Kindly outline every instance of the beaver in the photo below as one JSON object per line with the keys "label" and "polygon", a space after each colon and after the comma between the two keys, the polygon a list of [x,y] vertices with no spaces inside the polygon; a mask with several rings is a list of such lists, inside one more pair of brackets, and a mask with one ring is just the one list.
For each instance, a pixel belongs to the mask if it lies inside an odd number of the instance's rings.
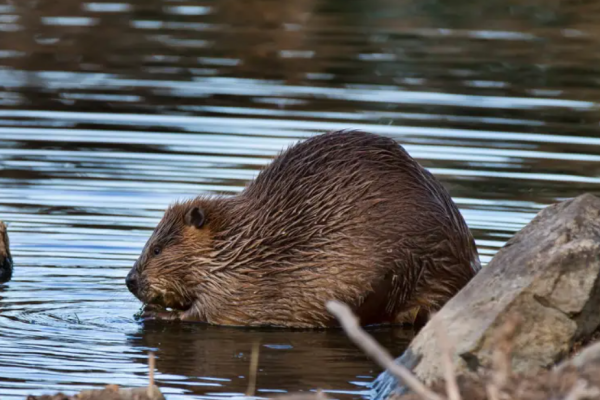
{"label": "beaver", "polygon": [[13,269],[13,263],[10,251],[9,244],[7,229],[4,223],[0,220],[0,283],[4,283],[9,281],[12,277]]}
{"label": "beaver", "polygon": [[281,153],[237,196],[203,196],[171,204],[154,230],[125,280],[129,290],[148,307],[144,317],[204,322],[219,325],[313,328],[336,326],[337,322],[325,307],[327,300],[342,301],[350,306],[364,324],[417,324],[439,308],[466,284],[481,268],[474,240],[458,209],[441,183],[418,163],[394,139],[366,132],[343,130],[317,135],[296,144]]}

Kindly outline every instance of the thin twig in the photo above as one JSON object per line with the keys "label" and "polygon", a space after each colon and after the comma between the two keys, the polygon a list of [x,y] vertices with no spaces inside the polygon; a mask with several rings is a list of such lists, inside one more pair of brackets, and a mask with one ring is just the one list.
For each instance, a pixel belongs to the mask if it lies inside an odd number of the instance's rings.
{"label": "thin twig", "polygon": [[500,400],[500,392],[498,388],[493,382],[488,382],[485,387],[488,399],[491,400]]}
{"label": "thin twig", "polygon": [[251,357],[250,367],[249,374],[249,380],[248,387],[246,393],[247,396],[254,396],[256,384],[259,356],[259,341],[257,340],[253,345]]}
{"label": "thin twig", "polygon": [[148,362],[149,368],[149,384],[147,392],[149,398],[152,398],[153,393],[154,379],[155,361],[155,357],[153,352],[149,352],[149,358]]}
{"label": "thin twig", "polygon": [[333,314],[340,322],[346,333],[352,341],[383,368],[388,370],[398,379],[404,382],[408,387],[425,400],[445,400],[445,399],[429,389],[416,378],[408,369],[401,365],[395,363],[390,354],[384,349],[369,335],[360,327],[358,319],[352,312],[348,306],[343,303],[336,301],[329,301],[326,306],[329,312]]}
{"label": "thin twig", "polygon": [[511,314],[497,330],[494,336],[493,341],[495,345],[492,355],[491,379],[486,385],[486,392],[490,400],[499,400],[512,374],[512,353],[514,336],[521,321],[521,317],[517,314]]}
{"label": "thin twig", "polygon": [[588,383],[583,379],[579,379],[573,387],[565,397],[565,400],[579,400],[584,399],[597,398],[600,394],[600,390],[596,387],[588,387]]}
{"label": "thin twig", "polygon": [[281,400],[330,400],[332,399],[325,395],[321,390],[317,390],[316,393],[298,393],[288,394],[280,396],[275,397],[274,399]]}
{"label": "thin twig", "polygon": [[431,319],[434,325],[433,327],[436,334],[441,353],[441,359],[444,371],[446,387],[446,393],[449,399],[450,400],[462,400],[460,393],[452,360],[452,356],[454,349],[449,339],[446,335],[440,319],[436,320],[433,315]]}
{"label": "thin twig", "polygon": [[512,374],[512,356],[514,337],[521,320],[520,316],[516,314],[510,314],[500,328],[496,331],[494,343],[495,343],[495,347],[492,356],[493,383],[501,390],[506,386]]}

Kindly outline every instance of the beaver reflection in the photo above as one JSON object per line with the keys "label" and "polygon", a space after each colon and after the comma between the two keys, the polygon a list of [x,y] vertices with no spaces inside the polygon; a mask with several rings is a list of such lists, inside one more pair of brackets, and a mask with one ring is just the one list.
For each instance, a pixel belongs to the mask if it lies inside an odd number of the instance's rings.
{"label": "beaver reflection", "polygon": [[312,137],[291,147],[274,159],[240,195],[231,198],[201,196],[169,207],[127,277],[126,283],[131,292],[144,303],[162,308],[148,313],[152,317],[207,322],[220,325],[304,327],[330,327],[338,324],[325,307],[326,301],[337,300],[348,304],[360,318],[362,324],[421,323],[465,285],[481,267],[473,238],[458,209],[441,183],[422,167],[393,139],[360,131],[336,131]]}
{"label": "beaver reflection", "polygon": [[[129,345],[134,348],[155,349],[158,386],[190,390],[197,395],[221,392],[245,393],[248,383],[248,374],[252,348],[255,342],[260,342],[259,367],[257,378],[257,390],[266,389],[294,391],[315,389],[357,391],[364,390],[350,381],[370,382],[381,370],[369,359],[363,355],[345,335],[341,329],[313,331],[300,330],[254,329],[209,326],[205,324],[163,323],[145,322],[142,330],[129,338]],[[367,330],[393,354],[400,354],[414,336],[415,331],[388,327]],[[161,375],[188,377],[184,380],[161,378]],[[204,383],[219,386],[200,386]],[[217,377],[221,380],[210,380]]]}

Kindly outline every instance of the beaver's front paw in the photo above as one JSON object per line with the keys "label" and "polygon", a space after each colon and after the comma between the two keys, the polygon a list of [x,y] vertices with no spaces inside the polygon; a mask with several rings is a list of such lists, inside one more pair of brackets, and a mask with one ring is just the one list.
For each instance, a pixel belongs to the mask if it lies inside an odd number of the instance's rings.
{"label": "beaver's front paw", "polygon": [[159,308],[150,306],[146,306],[141,314],[141,320],[159,320],[172,321],[181,319],[181,311],[173,310],[167,310],[163,308]]}

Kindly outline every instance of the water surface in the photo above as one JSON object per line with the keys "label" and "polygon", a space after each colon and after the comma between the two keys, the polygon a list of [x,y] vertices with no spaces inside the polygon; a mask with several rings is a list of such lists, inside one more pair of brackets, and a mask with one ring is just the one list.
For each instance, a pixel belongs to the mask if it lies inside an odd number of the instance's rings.
{"label": "water surface", "polygon": [[[338,331],[317,332],[220,328],[194,324],[140,324],[133,318],[140,305],[124,286],[124,277],[168,203],[202,193],[236,194],[277,153],[294,142],[329,129],[358,128],[393,137],[445,184],[460,208],[474,234],[484,263],[544,206],[586,192],[600,194],[599,69],[600,8],[595,1],[449,1],[217,0],[211,1],[153,0],[81,2],[77,0],[25,2],[0,1],[0,219],[8,223],[16,268],[13,281],[0,287],[0,398],[16,398],[60,390],[69,393],[110,383],[135,387],[147,383],[147,351],[157,353],[157,383],[170,399],[240,397],[246,390],[251,347],[259,340],[261,352],[257,385],[259,396],[285,391],[325,389],[341,400],[369,398],[369,382],[381,371]],[[380,328],[372,333],[394,354],[400,354],[413,332]]]}

